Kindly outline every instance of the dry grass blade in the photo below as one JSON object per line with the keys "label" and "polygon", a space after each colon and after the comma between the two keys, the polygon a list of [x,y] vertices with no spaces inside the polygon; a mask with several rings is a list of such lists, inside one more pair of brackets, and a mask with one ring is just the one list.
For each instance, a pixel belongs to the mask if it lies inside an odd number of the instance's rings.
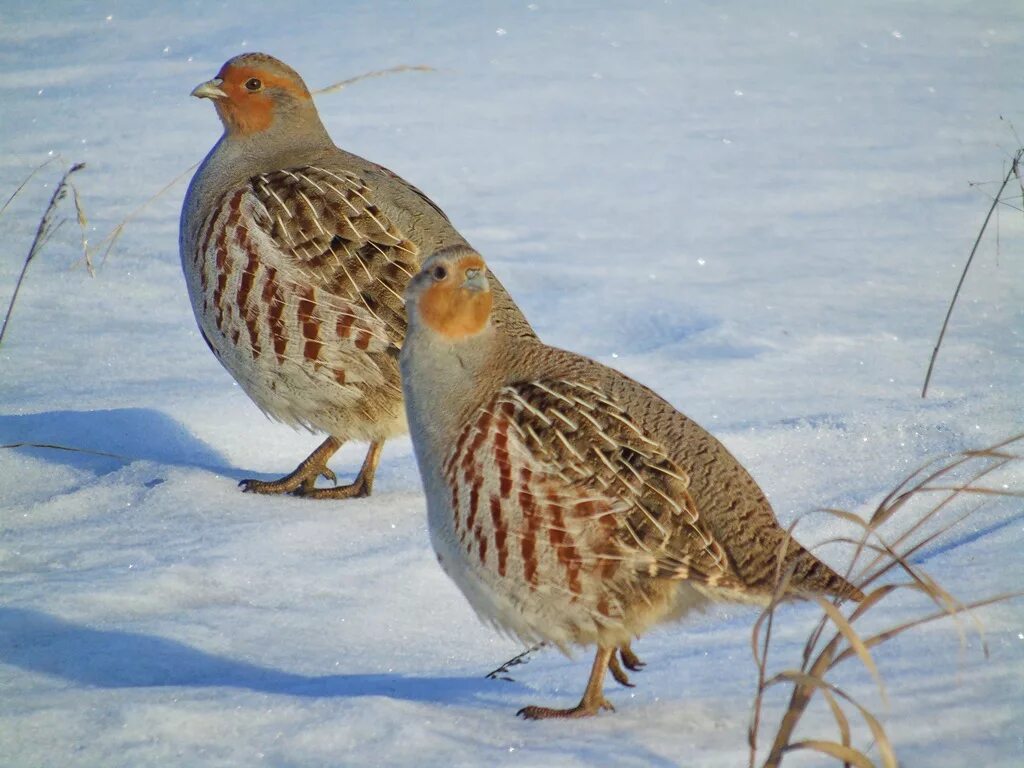
{"label": "dry grass blade", "polygon": [[107,452],[57,444],[41,443],[23,441],[0,445],[0,449],[36,448],[54,450],[111,458],[127,462],[133,461],[131,458],[117,454]]}
{"label": "dry grass blade", "polygon": [[91,276],[95,276],[95,272],[88,249],[87,229],[88,225],[88,220],[85,214],[77,187],[69,181],[69,188],[71,189],[73,202],[76,213],[76,219],[79,226],[81,241],[81,247],[84,261]]}
{"label": "dry grass blade", "polygon": [[[815,596],[815,600],[828,616],[848,645],[848,649],[856,653],[877,684],[883,704],[888,705],[887,696],[883,680],[867,646],[846,618],[832,602],[820,596]],[[832,662],[832,667],[837,662]]]}
{"label": "dry grass blade", "polygon": [[[871,731],[882,757],[882,765],[886,768],[894,768],[898,765],[893,748],[879,720],[865,707],[844,691],[825,680],[818,674],[810,674],[796,670],[787,670],[778,674],[767,682],[769,686],[784,682],[795,683],[795,691],[803,690],[809,693],[819,690],[840,696],[855,707]],[[786,751],[791,743],[788,739],[782,740],[777,738],[765,766],[776,766]]]}
{"label": "dry grass blade", "polygon": [[104,263],[123,232],[126,225],[139,215],[142,211],[172,188],[179,182],[190,174],[200,163],[195,163],[168,182],[158,191],[130,212],[98,245],[95,251],[91,252],[87,250],[83,259],[91,274],[93,270],[92,254],[103,248],[103,253],[100,259],[100,265]]}
{"label": "dry grass blade", "polygon": [[38,172],[57,159],[57,155],[43,162],[29,173],[26,177],[15,189],[8,198],[0,209],[1,216],[10,204],[24,188],[28,183]]}
{"label": "dry grass blade", "polygon": [[845,744],[819,740],[803,740],[787,746],[784,752],[788,752],[805,749],[820,752],[843,761],[846,766],[854,765],[858,768],[875,768],[874,763],[863,753]]}
{"label": "dry grass blade", "polygon": [[[893,568],[898,567],[913,580],[909,583],[892,585],[897,588],[918,590],[938,605],[949,616],[955,619],[961,612],[961,604],[947,591],[926,573],[909,562],[910,553],[917,550],[923,543],[915,544],[902,553],[898,552],[879,538],[882,543],[880,549],[888,559],[882,567],[872,572],[868,570],[860,581],[863,588],[875,581],[884,573]],[[851,622],[865,614],[874,602],[867,606],[859,605],[851,615]],[[957,522],[963,521],[964,516],[949,525],[941,528],[936,534],[925,538],[925,542],[932,540],[942,533],[946,532]],[[966,644],[966,635],[957,621],[956,626],[962,644]],[[983,629],[980,623],[975,619],[977,628],[980,635]],[[934,513],[937,507],[933,507],[926,517]]]}
{"label": "dry grass blade", "polygon": [[[1002,450],[1008,446],[1024,441],[1024,435],[1017,435],[981,451],[967,451],[943,464],[936,460],[929,462],[907,478],[879,504],[865,528],[866,531],[875,531],[894,517],[897,511],[919,494],[931,491],[933,482],[950,475],[976,460],[993,459],[992,463],[984,464],[966,480],[966,487],[972,487],[980,480],[1021,457]],[[901,563],[891,557],[893,551],[902,546],[940,512],[968,492],[962,488],[954,491],[946,491],[949,495],[911,523],[890,545],[886,544],[886,553],[878,556],[861,569],[861,574],[858,578],[869,584]],[[850,571],[862,551],[858,549],[854,554]],[[904,558],[914,551],[916,547],[903,552]],[[937,469],[924,473],[938,464]]]}
{"label": "dry grass blade", "polygon": [[938,353],[948,327],[953,310],[966,278],[968,272],[994,212],[1001,201],[1002,195],[1011,179],[1018,175],[1018,171],[1021,160],[1024,156],[1024,147],[1020,147],[1015,153],[1010,168],[1005,175],[1001,183],[978,233],[951,300],[938,337],[931,356],[922,390],[921,397],[926,397]]}
{"label": "dry grass blade", "polygon": [[[775,610],[788,591],[794,571],[793,567],[784,570],[783,566],[792,537],[794,522],[787,531],[787,535],[779,546],[776,561],[775,586],[769,605],[754,624],[751,639],[752,651],[758,670],[758,685],[750,723],[748,728],[749,768],[754,768],[764,692],[767,687],[767,666],[768,650],[770,646]],[[761,651],[758,651],[759,639],[762,625],[766,626]]]}
{"label": "dry grass blade", "polygon": [[[766,670],[771,628],[778,604],[786,597],[799,595],[799,585],[790,585],[792,575],[779,571],[776,591],[755,624],[751,650],[758,672],[758,684],[751,717],[749,766],[756,766],[757,731],[766,688],[783,684],[792,685],[792,691],[763,766],[778,767],[786,754],[796,750],[811,750],[843,761],[847,766],[873,765],[865,753],[854,745],[849,720],[843,706],[855,707],[870,731],[879,754],[880,765],[889,768],[897,765],[894,749],[879,718],[827,679],[840,664],[856,657],[877,684],[883,704],[887,694],[871,650],[909,630],[945,618],[953,618],[963,646],[967,639],[960,617],[967,615],[974,621],[987,656],[982,626],[972,610],[1024,595],[1021,591],[965,602],[958,600],[911,557],[970,516],[981,506],[971,499],[1020,498],[1020,490],[979,484],[995,472],[1022,458],[1018,451],[1024,435],[1018,435],[983,450],[966,451],[947,461],[933,461],[906,477],[878,505],[867,521],[842,510],[825,510],[836,517],[861,529],[859,537],[840,536],[823,543],[851,545],[855,554],[846,572],[848,579],[864,593],[863,599],[844,612],[842,600],[813,596],[822,611],[802,650],[802,668],[786,670],[769,677]],[[855,623],[869,620],[882,600],[898,592],[915,593],[927,597],[939,610],[867,632],[854,628]],[[816,693],[826,702],[839,731],[840,741],[812,738],[795,741],[792,736]],[[901,582],[872,585],[895,568],[907,579]],[[922,512],[908,503],[937,495]],[[894,534],[882,536],[880,525],[900,525]]]}
{"label": "dry grass blade", "polygon": [[[840,732],[840,737],[844,748],[851,748],[851,734],[848,719],[833,693],[827,689],[822,689],[822,694],[828,704]],[[844,768],[850,768],[849,761],[844,760]]]}
{"label": "dry grass blade", "polygon": [[1024,498],[1024,491],[1012,491],[1001,489],[982,487],[973,487],[961,485],[953,485],[949,486],[932,486],[926,490],[935,491],[961,492],[982,495],[1011,496],[1013,497]]}
{"label": "dry grass blade", "polygon": [[71,176],[85,167],[85,163],[77,163],[64,172],[51,197],[48,204],[41,217],[34,237],[14,287],[0,332],[0,344],[2,342],[13,313],[14,307],[29,266],[53,233],[60,226],[60,222],[54,225],[53,218],[59,203],[66,194]]}
{"label": "dry grass blade", "polygon": [[[865,645],[870,648],[881,644],[899,635],[908,630],[940,619],[949,617],[949,611],[942,610],[901,624],[879,633],[871,636],[864,640]],[[1024,597],[1024,591],[1018,591],[1005,593],[959,606],[957,612],[962,612],[972,610],[1016,598]],[[835,665],[851,656],[852,650],[846,649],[836,657]]]}
{"label": "dry grass blade", "polygon": [[367,79],[376,78],[404,72],[435,72],[436,69],[427,65],[400,65],[389,68],[370,71],[356,76],[345,79],[314,91],[314,95],[324,94],[336,92],[342,90],[352,84]]}
{"label": "dry grass blade", "polygon": [[[1018,455],[1001,450],[1024,439],[1024,435],[1015,435],[985,449],[964,451],[952,460],[942,464],[942,457],[937,457],[927,462],[902,480],[879,504],[869,520],[871,526],[877,528],[898,512],[902,506],[913,498],[914,494],[926,487],[931,481],[948,474],[975,458],[984,457],[1012,460],[1020,459]],[[910,528],[906,533],[911,533],[916,529]],[[932,470],[930,474],[924,476],[927,470]]]}

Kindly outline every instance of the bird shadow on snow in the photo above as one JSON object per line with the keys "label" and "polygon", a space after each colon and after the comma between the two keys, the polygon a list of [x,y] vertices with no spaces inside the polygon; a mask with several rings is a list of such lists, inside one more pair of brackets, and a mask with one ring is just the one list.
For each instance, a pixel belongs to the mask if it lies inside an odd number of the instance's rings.
{"label": "bird shadow on snow", "polygon": [[173,465],[190,466],[222,472],[231,470],[226,459],[214,449],[194,436],[181,424],[162,412],[146,408],[122,408],[118,409],[81,411],[65,410],[23,415],[0,415],[0,444],[28,443],[62,446],[77,450],[62,450],[50,448],[24,448],[49,461],[103,474],[113,471],[131,461],[144,460]]}
{"label": "bird shadow on snow", "polygon": [[300,697],[352,697],[379,696],[417,702],[455,703],[468,700],[494,687],[494,683],[481,677],[410,677],[397,674],[342,674],[322,676],[309,676],[287,672],[208,653],[174,640],[121,630],[101,630],[66,621],[36,610],[0,607],[0,662],[32,672],[50,675],[84,686],[106,689],[160,687],[208,688],[221,687]]}
{"label": "bird shadow on snow", "polygon": [[[262,473],[233,466],[221,453],[190,433],[186,427],[161,411],[145,408],[116,409],[84,411],[62,410],[23,415],[0,415],[0,446],[14,446],[49,462],[104,475],[135,461],[148,461],[171,466],[194,467],[236,480],[247,478],[269,480],[278,478],[280,473]],[[411,455],[399,465],[402,477],[408,476],[412,462]],[[392,469],[384,468],[377,475],[379,484],[385,485]],[[360,455],[355,461],[356,470],[363,459]],[[317,443],[324,436],[317,435]]]}

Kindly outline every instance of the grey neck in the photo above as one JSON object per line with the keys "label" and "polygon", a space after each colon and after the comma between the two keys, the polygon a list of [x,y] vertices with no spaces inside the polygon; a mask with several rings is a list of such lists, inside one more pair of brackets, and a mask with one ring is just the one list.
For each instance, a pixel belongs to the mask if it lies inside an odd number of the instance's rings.
{"label": "grey neck", "polygon": [[305,164],[319,154],[336,148],[318,116],[313,115],[313,120],[303,122],[301,130],[286,123],[276,124],[267,130],[242,137],[223,135],[204,161],[196,176],[215,176],[222,186],[229,187],[257,174]]}
{"label": "grey neck", "polygon": [[401,365],[410,429],[417,431],[434,452],[446,453],[452,447],[447,444],[472,412],[483,404],[483,393],[489,391],[497,384],[495,360],[501,341],[500,333],[490,324],[483,332],[469,339],[453,342],[425,328],[414,320],[409,327],[401,355]]}
{"label": "grey neck", "polygon": [[294,121],[283,121],[262,132],[242,137],[223,134],[201,164],[190,184],[182,211],[181,235],[185,244],[195,233],[188,228],[203,219],[198,213],[208,209],[220,196],[258,174],[306,165],[336,150],[335,146],[315,111],[303,121],[300,130],[288,131],[295,128]]}

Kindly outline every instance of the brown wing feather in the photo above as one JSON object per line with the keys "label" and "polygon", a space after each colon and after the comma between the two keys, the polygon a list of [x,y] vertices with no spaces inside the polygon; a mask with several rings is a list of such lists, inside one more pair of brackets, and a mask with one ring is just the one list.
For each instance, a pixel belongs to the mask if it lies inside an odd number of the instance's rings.
{"label": "brown wing feather", "polygon": [[266,215],[258,218],[257,223],[311,285],[334,296],[353,301],[382,323],[394,342],[400,342],[406,330],[406,320],[402,298],[405,285],[418,268],[419,248],[394,225],[374,202],[371,191],[359,176],[352,172],[308,166],[258,175],[250,181],[253,192],[266,211]]}
{"label": "brown wing feather", "polygon": [[531,454],[558,479],[565,495],[603,500],[614,513],[615,529],[609,533],[620,550],[629,554],[644,576],[685,579],[731,589],[742,589],[731,568],[726,552],[701,518],[695,502],[688,491],[689,479],[684,470],[672,461],[664,447],[647,435],[620,404],[594,386],[566,380],[523,382],[503,389],[498,399],[514,406],[514,419]]}

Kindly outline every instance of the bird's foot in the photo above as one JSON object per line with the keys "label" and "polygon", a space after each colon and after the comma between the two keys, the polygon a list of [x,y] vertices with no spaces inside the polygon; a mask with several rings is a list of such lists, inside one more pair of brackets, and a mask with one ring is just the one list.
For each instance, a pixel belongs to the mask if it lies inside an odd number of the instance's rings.
{"label": "bird's foot", "polygon": [[316,490],[315,485],[317,478],[321,476],[332,482],[337,482],[337,478],[334,472],[325,466],[318,468],[305,468],[301,465],[295,471],[277,480],[271,481],[263,481],[255,479],[244,479],[239,482],[239,486],[244,493],[275,494],[295,493],[296,495],[307,496],[312,492]]}
{"label": "bird's foot", "polygon": [[526,706],[516,714],[528,720],[551,719],[572,719],[592,716],[604,709],[614,712],[614,707],[603,695],[603,684],[606,671],[616,651],[615,646],[600,646],[597,651],[586,689],[578,705],[569,709],[557,709],[535,706]]}
{"label": "bird's foot", "polygon": [[330,436],[292,472],[278,480],[264,481],[253,479],[243,479],[238,485],[245,493],[275,494],[294,493],[298,495],[319,498],[310,494],[317,490],[315,486],[318,477],[322,476],[336,484],[337,478],[334,472],[328,468],[327,461],[340,447],[342,442]]}
{"label": "bird's foot", "polygon": [[352,483],[342,486],[336,486],[332,488],[317,488],[312,484],[302,486],[294,491],[295,495],[305,498],[318,499],[346,499],[367,497],[371,494],[376,470],[380,457],[384,441],[378,441],[371,444],[359,473]]}
{"label": "bird's foot", "polygon": [[577,706],[567,709],[559,709],[536,706],[528,706],[520,709],[516,715],[527,720],[556,719],[574,719],[594,716],[602,710],[614,711],[614,706],[602,696],[597,696],[589,700],[585,697]]}
{"label": "bird's foot", "polygon": [[[372,490],[372,483],[360,475],[350,484],[328,488],[302,487],[294,491],[294,495],[310,499],[342,499],[361,498],[369,496]],[[336,480],[332,474],[331,480]]]}

